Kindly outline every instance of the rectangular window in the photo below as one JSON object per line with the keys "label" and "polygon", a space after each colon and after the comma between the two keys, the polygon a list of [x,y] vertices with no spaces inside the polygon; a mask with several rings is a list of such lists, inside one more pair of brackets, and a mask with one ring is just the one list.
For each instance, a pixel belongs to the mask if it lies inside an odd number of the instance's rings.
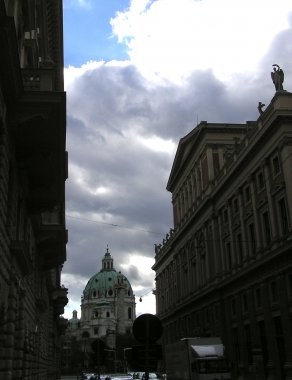
{"label": "rectangular window", "polygon": [[224,223],[227,223],[228,221],[228,214],[227,210],[224,210],[223,215]]}
{"label": "rectangular window", "polygon": [[232,266],[231,248],[231,246],[230,242],[227,242],[226,245],[226,258],[227,270],[231,270]]}
{"label": "rectangular window", "polygon": [[276,281],[272,281],[270,285],[270,289],[271,299],[272,303],[274,303],[278,301],[278,288],[277,283]]}
{"label": "rectangular window", "polygon": [[251,364],[253,363],[252,351],[251,336],[250,325],[245,325],[244,330],[245,328],[245,335],[246,345],[248,357],[248,363]]}
{"label": "rectangular window", "polygon": [[232,315],[235,316],[236,314],[236,300],[233,298],[231,302],[231,307]]}
{"label": "rectangular window", "polygon": [[242,240],[242,236],[243,235],[239,234],[237,236],[237,248],[238,254],[239,264],[242,264],[243,260],[243,251]]}
{"label": "rectangular window", "polygon": [[238,331],[237,327],[236,327],[232,329],[232,336],[234,351],[237,364],[240,360],[240,348],[238,336]]}
{"label": "rectangular window", "polygon": [[264,187],[264,176],[262,172],[260,172],[257,177],[257,183],[258,189],[259,191],[263,189]]}
{"label": "rectangular window", "polygon": [[288,220],[286,206],[285,200],[283,197],[281,200],[280,198],[279,205],[280,223],[282,230],[282,234],[285,235],[287,234],[289,230],[288,227]]}
{"label": "rectangular window", "polygon": [[237,214],[239,210],[238,201],[238,200],[236,197],[233,202],[233,210],[234,214]]}
{"label": "rectangular window", "polygon": [[247,312],[248,308],[247,295],[244,293],[242,297],[242,307],[244,312]]}
{"label": "rectangular window", "polygon": [[218,172],[219,172],[220,168],[219,160],[219,156],[218,152],[213,152],[213,164],[215,177]]}
{"label": "rectangular window", "polygon": [[247,186],[244,191],[245,201],[247,204],[250,200],[250,190],[249,186]]}
{"label": "rectangular window", "polygon": [[271,237],[270,224],[268,212],[264,212],[262,216],[263,222],[263,229],[266,245],[269,245],[271,241]]}
{"label": "rectangular window", "polygon": [[255,295],[256,307],[258,308],[262,306],[261,290],[261,288],[259,287],[258,288],[257,287],[255,291]]}
{"label": "rectangular window", "polygon": [[203,186],[203,190],[208,184],[209,180],[208,167],[208,163],[206,155],[202,160],[201,164],[202,170],[202,176]]}
{"label": "rectangular window", "polygon": [[279,157],[277,156],[273,158],[272,162],[273,168],[273,172],[274,176],[278,175],[280,172],[280,166]]}
{"label": "rectangular window", "polygon": [[249,245],[252,255],[255,255],[256,249],[255,231],[254,223],[250,223],[248,227],[249,241]]}
{"label": "rectangular window", "polygon": [[276,345],[278,352],[278,356],[280,360],[280,364],[282,372],[284,372],[284,364],[286,361],[286,354],[284,336],[283,330],[281,317],[277,316],[273,318],[274,322]]}
{"label": "rectangular window", "polygon": [[266,363],[267,365],[269,357],[268,355],[268,351],[267,347],[268,347],[266,335],[265,322],[263,321],[259,321],[258,324],[259,333],[260,337],[261,347],[263,355],[263,359],[265,365]]}

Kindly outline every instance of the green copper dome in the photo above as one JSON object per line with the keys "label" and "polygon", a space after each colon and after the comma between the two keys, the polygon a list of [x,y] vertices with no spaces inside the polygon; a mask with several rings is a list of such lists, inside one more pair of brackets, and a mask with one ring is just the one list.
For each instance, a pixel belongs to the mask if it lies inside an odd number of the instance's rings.
{"label": "green copper dome", "polygon": [[108,248],[102,261],[102,269],[97,273],[92,276],[89,280],[84,290],[83,294],[85,299],[97,299],[97,303],[104,303],[106,298],[110,298],[115,296],[118,288],[125,288],[125,295],[132,296],[133,294],[131,286],[128,280],[122,273],[115,270],[113,266],[113,259],[110,254]]}

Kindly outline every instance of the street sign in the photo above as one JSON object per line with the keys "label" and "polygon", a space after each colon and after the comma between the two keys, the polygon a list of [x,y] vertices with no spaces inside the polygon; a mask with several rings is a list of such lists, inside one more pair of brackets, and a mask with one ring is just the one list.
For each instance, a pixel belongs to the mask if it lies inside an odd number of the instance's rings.
{"label": "street sign", "polygon": [[150,314],[143,314],[136,318],[133,324],[133,332],[134,336],[139,342],[143,344],[148,343],[148,344],[156,342],[160,338],[162,334],[162,326],[161,322],[157,316]]}

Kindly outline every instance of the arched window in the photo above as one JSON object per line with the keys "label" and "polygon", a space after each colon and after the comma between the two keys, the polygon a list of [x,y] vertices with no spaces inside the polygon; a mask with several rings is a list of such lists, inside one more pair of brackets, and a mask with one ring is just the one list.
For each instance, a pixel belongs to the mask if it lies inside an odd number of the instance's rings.
{"label": "arched window", "polygon": [[132,309],[130,306],[128,309],[128,319],[132,319]]}

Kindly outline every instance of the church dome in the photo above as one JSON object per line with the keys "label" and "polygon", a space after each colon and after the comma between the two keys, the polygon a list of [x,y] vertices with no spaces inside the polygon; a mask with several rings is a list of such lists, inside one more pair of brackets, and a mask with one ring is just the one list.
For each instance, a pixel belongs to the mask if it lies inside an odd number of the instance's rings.
{"label": "church dome", "polygon": [[114,261],[110,253],[108,247],[102,259],[102,265],[100,271],[96,273],[90,278],[85,287],[81,299],[81,316],[79,320],[77,317],[77,312],[73,311],[73,317],[69,322],[69,327],[68,332],[81,341],[85,338],[93,341],[97,339],[102,339],[108,347],[115,349],[117,336],[131,334],[133,323],[136,317],[136,309],[135,297],[130,283],[125,276],[114,268]]}
{"label": "church dome", "polygon": [[106,298],[115,297],[117,289],[125,289],[125,296],[133,296],[133,292],[130,283],[126,277],[122,273],[115,270],[113,266],[113,260],[107,247],[107,250],[102,261],[102,269],[97,273],[92,276],[89,280],[85,288],[83,293],[84,299],[98,299],[103,300]]}

